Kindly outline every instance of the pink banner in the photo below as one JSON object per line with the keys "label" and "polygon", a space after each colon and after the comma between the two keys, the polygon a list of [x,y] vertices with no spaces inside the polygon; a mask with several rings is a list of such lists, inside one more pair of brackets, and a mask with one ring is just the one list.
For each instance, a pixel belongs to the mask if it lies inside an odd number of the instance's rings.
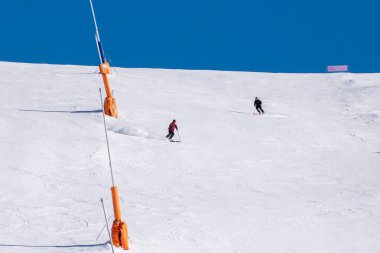
{"label": "pink banner", "polygon": [[327,71],[330,72],[347,72],[348,70],[348,65],[338,65],[336,66],[327,66]]}

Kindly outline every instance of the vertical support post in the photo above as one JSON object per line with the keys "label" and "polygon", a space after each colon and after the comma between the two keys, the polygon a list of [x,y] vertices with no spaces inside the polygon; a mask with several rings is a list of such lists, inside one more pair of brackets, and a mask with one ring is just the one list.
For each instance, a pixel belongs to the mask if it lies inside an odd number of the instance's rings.
{"label": "vertical support post", "polygon": [[92,1],[93,0],[90,0],[90,4],[93,18],[94,19],[95,31],[95,37],[99,54],[100,56],[101,63],[104,64],[106,61],[104,56],[104,52],[102,47],[99,33],[97,23],[93,6]]}
{"label": "vertical support post", "polygon": [[118,117],[118,114],[116,102],[115,98],[112,95],[109,82],[108,77],[111,73],[110,65],[109,64],[106,60],[101,42],[98,28],[94,10],[92,2],[92,0],[90,0],[91,9],[95,27],[95,36],[99,57],[100,61],[99,70],[100,68],[100,73],[102,76],[103,82],[106,90],[107,96],[105,99],[104,104],[104,113],[109,116],[114,117]]}
{"label": "vertical support post", "polygon": [[100,70],[100,72],[102,76],[106,92],[107,97],[113,97],[113,95],[110,87],[109,80],[109,79],[106,72],[107,72],[107,65],[105,64],[100,64],[99,68]]}
{"label": "vertical support post", "polygon": [[112,94],[112,92],[110,86],[108,77],[106,71],[107,65],[105,64],[100,64],[99,68],[102,76],[104,85],[106,92],[107,95],[104,101],[104,113],[109,116],[117,118],[118,117],[118,113],[117,108],[116,101]]}
{"label": "vertical support post", "polygon": [[106,225],[110,241],[111,245],[112,252],[114,253],[114,250],[111,238],[111,236],[108,223],[107,217],[103,201],[102,197],[101,200],[101,201],[103,209],[105,219],[106,223]]}
{"label": "vertical support post", "polygon": [[107,130],[106,126],[105,115],[104,109],[102,101],[102,93],[100,87],[99,89],[100,97],[100,101],[102,108],[102,114],[103,118],[104,128],[106,139],[107,148],[108,154],[110,171],[112,183],[112,186],[114,186],[113,168],[112,167],[111,157],[109,145]]}
{"label": "vertical support post", "polygon": [[113,186],[111,189],[113,204],[114,212],[114,216],[116,220],[121,220],[120,203],[119,204],[118,190],[117,186]]}

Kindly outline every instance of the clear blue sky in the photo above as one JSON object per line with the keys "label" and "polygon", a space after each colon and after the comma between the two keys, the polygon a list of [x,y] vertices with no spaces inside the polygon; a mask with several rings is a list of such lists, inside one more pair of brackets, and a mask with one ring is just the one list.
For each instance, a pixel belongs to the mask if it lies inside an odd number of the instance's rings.
{"label": "clear blue sky", "polygon": [[[380,0],[374,0],[220,0],[132,0],[93,0],[105,53],[115,66],[128,67],[206,69],[279,72],[324,72],[326,65],[341,64],[349,64],[352,72],[380,72]],[[7,61],[86,65],[97,65],[99,61],[94,40],[94,29],[89,0],[0,0],[0,61]]]}

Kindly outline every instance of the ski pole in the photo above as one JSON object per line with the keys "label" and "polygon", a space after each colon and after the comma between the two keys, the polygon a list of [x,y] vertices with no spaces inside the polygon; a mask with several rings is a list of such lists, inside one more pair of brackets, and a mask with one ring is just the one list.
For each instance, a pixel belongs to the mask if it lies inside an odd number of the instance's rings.
{"label": "ski pole", "polygon": [[180,134],[178,128],[177,131],[179,137],[179,141],[181,141],[181,139]]}

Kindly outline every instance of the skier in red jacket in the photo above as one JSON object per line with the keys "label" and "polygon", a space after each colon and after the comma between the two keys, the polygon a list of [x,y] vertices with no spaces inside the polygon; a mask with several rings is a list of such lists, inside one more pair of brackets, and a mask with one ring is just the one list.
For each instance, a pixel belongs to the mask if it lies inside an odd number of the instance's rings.
{"label": "skier in red jacket", "polygon": [[168,138],[170,141],[173,138],[174,134],[174,132],[175,128],[178,132],[178,128],[176,124],[176,120],[174,119],[170,125],[169,124],[168,131],[169,132],[168,135],[165,137]]}

